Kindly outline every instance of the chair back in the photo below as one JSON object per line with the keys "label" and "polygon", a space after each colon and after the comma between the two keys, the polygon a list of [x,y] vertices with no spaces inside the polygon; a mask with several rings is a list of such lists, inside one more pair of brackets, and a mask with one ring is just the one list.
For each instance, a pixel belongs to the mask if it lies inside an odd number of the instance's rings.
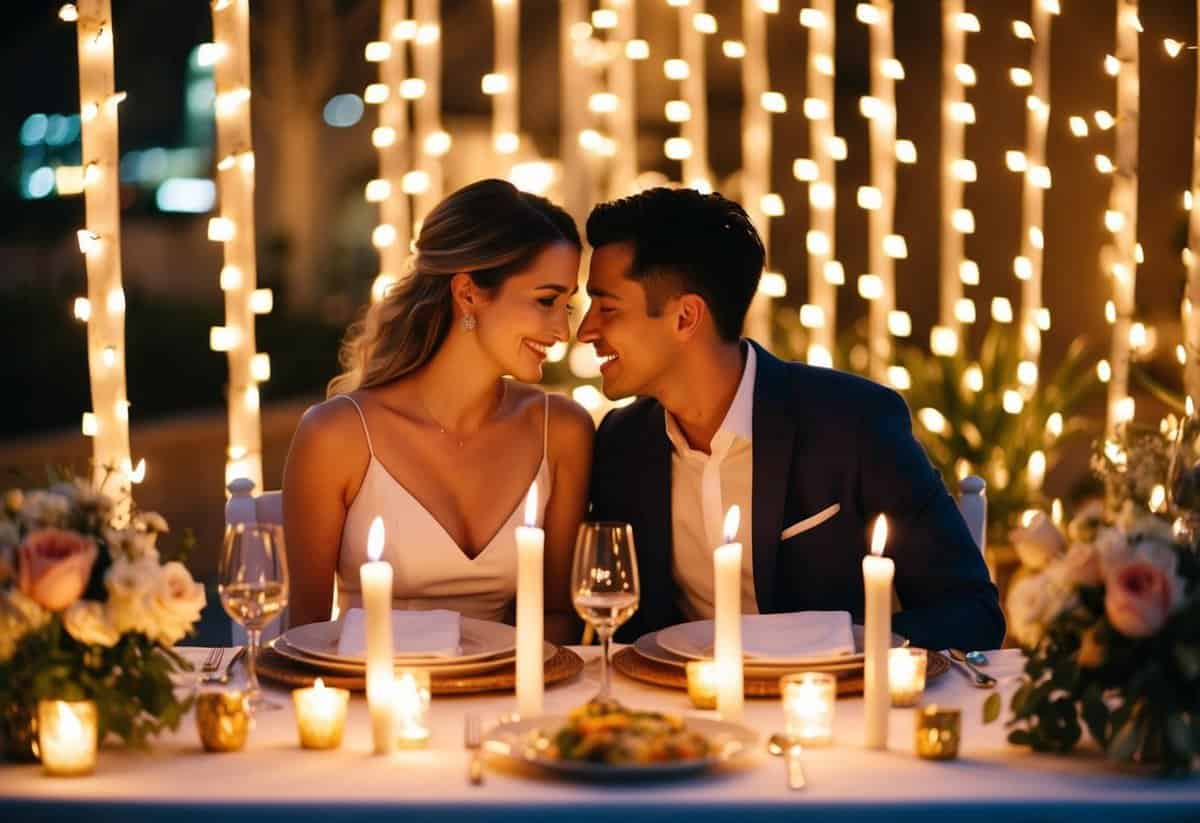
{"label": "chair back", "polygon": [[983,478],[976,475],[972,475],[960,480],[959,487],[958,508],[972,536],[981,552],[986,555],[986,522],[987,510],[986,483]]}

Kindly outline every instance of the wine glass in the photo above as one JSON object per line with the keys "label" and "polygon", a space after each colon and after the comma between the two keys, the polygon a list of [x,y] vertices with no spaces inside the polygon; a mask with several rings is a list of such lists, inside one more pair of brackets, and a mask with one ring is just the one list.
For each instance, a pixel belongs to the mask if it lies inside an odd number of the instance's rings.
{"label": "wine glass", "polygon": [[632,527],[628,523],[610,522],[584,522],[579,528],[576,542],[571,582],[573,602],[577,613],[595,628],[602,644],[600,689],[594,700],[604,700],[609,697],[610,685],[609,655],[612,633],[637,611],[639,599],[639,583]]}
{"label": "wine glass", "polygon": [[262,630],[283,611],[288,601],[288,577],[283,529],[280,525],[238,523],[227,528],[219,569],[219,592],[223,608],[231,618],[246,628],[248,637],[247,662],[247,684],[248,704],[252,712],[279,709],[279,704],[269,701],[261,695],[256,668]]}

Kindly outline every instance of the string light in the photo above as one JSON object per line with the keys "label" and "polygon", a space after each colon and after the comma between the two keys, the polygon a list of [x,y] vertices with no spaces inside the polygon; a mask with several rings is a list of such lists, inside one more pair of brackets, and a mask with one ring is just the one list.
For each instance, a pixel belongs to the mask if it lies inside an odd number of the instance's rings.
{"label": "string light", "polygon": [[[772,176],[773,154],[772,126],[769,111],[763,107],[764,95],[770,92],[768,54],[767,15],[779,12],[776,0],[752,2],[742,2],[741,36],[745,51],[740,63],[742,100],[741,132],[742,182],[742,202],[752,223],[761,237],[768,267],[771,260],[771,218],[783,213],[783,199],[773,193]],[[759,292],[751,303],[745,324],[748,336],[755,339],[770,339],[773,324],[771,314],[771,298]],[[829,233],[820,230],[807,234],[807,240],[821,239],[819,243],[808,246],[810,260],[815,249],[829,255],[832,245]],[[808,95],[804,105],[804,114],[808,116],[815,111],[808,101],[815,98]],[[687,96],[695,114],[698,100]],[[831,109],[826,107],[825,116],[829,116]],[[702,56],[696,62],[703,62]]]}

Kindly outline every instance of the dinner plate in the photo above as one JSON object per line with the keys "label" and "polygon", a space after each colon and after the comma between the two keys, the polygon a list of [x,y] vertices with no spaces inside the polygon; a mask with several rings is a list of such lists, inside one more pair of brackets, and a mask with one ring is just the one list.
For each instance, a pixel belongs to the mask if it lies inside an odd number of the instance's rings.
{"label": "dinner plate", "polygon": [[[424,655],[398,654],[394,656],[396,662],[431,668],[482,660],[514,652],[516,645],[516,633],[513,627],[505,624],[471,618],[463,616],[460,642],[461,654],[453,657]],[[337,651],[342,625],[337,621],[325,621],[291,628],[282,635],[291,648],[313,657],[343,663],[365,664],[365,655],[340,655]]]}
{"label": "dinner plate", "polygon": [[[748,677],[776,677],[785,672],[801,670],[812,671],[820,671],[832,673],[861,671],[863,667],[863,656],[854,655],[835,663],[804,664],[800,666],[780,666],[758,665],[756,660],[746,659],[743,663],[743,672]],[[650,632],[638,638],[633,647],[638,655],[652,661],[671,666],[683,670],[691,660],[662,648],[657,641],[657,632]]]}
{"label": "dinner plate", "polygon": [[[654,660],[674,665],[681,665],[692,659],[711,659],[711,631],[712,621],[698,621],[694,623],[683,624],[643,636],[635,643],[635,649],[642,655]],[[790,659],[753,657],[744,658],[743,667],[745,671],[800,668],[833,671],[861,668],[864,662],[863,647],[863,627],[855,623],[852,627],[856,653],[851,655],[817,656]],[[908,641],[901,636],[892,634],[891,647],[906,646]],[[685,627],[694,627],[686,633],[672,631]],[[708,624],[707,640],[701,624]]]}
{"label": "dinner plate", "polygon": [[745,726],[707,717],[685,716],[684,720],[688,728],[706,736],[715,750],[709,757],[657,763],[613,765],[586,761],[564,760],[545,755],[545,744],[567,721],[566,716],[542,716],[499,724],[489,732],[483,743],[484,750],[490,754],[573,778],[601,781],[619,781],[668,778],[700,773],[736,759],[756,749],[759,735]]}
{"label": "dinner plate", "polygon": [[[282,637],[277,637],[268,644],[273,650],[282,656],[315,669],[352,676],[363,676],[365,672],[365,664],[340,661],[314,657],[293,647]],[[438,677],[464,676],[484,673],[515,663],[515,653],[507,653],[486,659],[462,662],[458,661],[432,666],[422,663],[415,663],[404,659],[403,664],[427,669]],[[545,643],[544,648],[545,659],[549,661],[554,655],[556,650],[553,644]]]}

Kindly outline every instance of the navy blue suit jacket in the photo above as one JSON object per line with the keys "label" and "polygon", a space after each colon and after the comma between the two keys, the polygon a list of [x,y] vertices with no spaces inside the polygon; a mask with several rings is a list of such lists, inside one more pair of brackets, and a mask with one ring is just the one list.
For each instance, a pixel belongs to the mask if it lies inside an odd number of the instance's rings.
{"label": "navy blue suit jacket", "polygon": [[[893,616],[893,629],[920,647],[982,649],[1000,647],[1006,624],[983,559],[944,483],[913,436],[909,411],[902,398],[893,390],[844,372],[781,361],[753,343],[757,356],[753,417],[752,551],[755,594],[760,614],[811,610],[847,610],[860,623],[865,609],[861,560],[869,550],[871,521],[882,512],[889,518],[889,538],[885,554],[895,560],[895,587],[902,611]],[[665,431],[663,407],[654,399],[644,398],[606,415],[597,432],[591,485],[592,519],[625,521],[633,525],[641,585],[639,610],[617,634],[625,641],[685,620],[678,607],[679,590],[672,573],[671,447]],[[839,503],[839,513],[817,526],[781,542],[784,528]]]}

